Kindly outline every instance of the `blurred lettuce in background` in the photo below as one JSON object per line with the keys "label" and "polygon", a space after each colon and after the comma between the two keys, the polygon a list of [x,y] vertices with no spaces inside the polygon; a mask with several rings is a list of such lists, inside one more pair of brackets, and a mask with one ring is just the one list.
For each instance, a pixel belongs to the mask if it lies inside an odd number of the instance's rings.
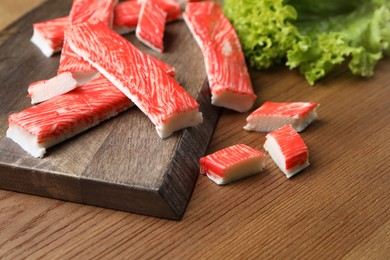
{"label": "blurred lettuce in background", "polygon": [[245,54],[251,66],[261,69],[266,68],[278,63],[284,63],[290,68],[298,68],[311,85],[324,76],[337,65],[348,59],[349,68],[353,74],[364,76],[372,76],[377,62],[383,57],[384,53],[390,53],[390,0],[358,0],[354,1],[338,0],[317,1],[299,0],[224,0],[224,12],[234,26],[238,34]]}

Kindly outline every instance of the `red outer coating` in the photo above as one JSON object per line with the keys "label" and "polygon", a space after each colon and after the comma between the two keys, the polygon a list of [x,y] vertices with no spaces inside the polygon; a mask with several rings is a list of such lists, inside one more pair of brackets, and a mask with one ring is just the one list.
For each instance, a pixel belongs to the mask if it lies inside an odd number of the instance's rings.
{"label": "red outer coating", "polygon": [[99,71],[106,76],[132,100],[150,119],[156,126],[161,125],[171,116],[177,113],[192,111],[199,108],[199,104],[170,76],[163,71],[156,63],[156,59],[152,59],[147,55],[141,52],[128,41],[102,23],[93,24],[85,23],[69,27],[65,34],[72,49],[89,61],[100,67]]}
{"label": "red outer coating", "polygon": [[248,159],[260,156],[263,157],[265,156],[263,152],[260,151],[243,144],[238,144],[223,149],[216,152],[207,156],[200,158],[200,170],[201,174],[205,174],[210,171],[222,177],[224,176],[224,170],[236,164]]}
{"label": "red outer coating", "polygon": [[307,147],[303,140],[294,128],[290,124],[282,127],[267,134],[267,137],[271,136],[275,139],[278,144],[285,159],[286,165],[286,170],[292,169],[303,164],[307,161],[309,156]]}
{"label": "red outer coating", "polygon": [[114,10],[114,26],[117,27],[124,27],[135,28],[137,25],[141,8],[141,5],[136,1],[124,1],[126,2],[121,2],[117,4]]}
{"label": "red outer coating", "polygon": [[84,125],[91,127],[107,119],[114,112],[118,113],[130,108],[133,104],[125,95],[109,82],[106,78],[102,76],[65,94],[53,98],[47,101],[17,113],[11,114],[8,119],[10,125],[14,124],[23,128],[24,130],[37,137],[38,143],[42,143],[51,139],[55,139],[73,132]]}
{"label": "red outer coating", "polygon": [[232,25],[224,15],[219,4],[214,2],[200,2],[196,3],[188,3],[183,15],[201,49],[204,58],[210,87],[212,95],[217,94],[224,91],[251,96],[255,102],[256,96],[254,93],[241,47],[238,37]]}

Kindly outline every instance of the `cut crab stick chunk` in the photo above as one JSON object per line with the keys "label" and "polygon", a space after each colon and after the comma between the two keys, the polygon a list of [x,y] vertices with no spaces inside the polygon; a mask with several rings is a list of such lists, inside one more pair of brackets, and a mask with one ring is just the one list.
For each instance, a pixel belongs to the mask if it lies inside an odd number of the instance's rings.
{"label": "cut crab stick chunk", "polygon": [[141,8],[141,4],[139,4],[136,0],[134,1],[129,1],[121,2],[117,4],[114,10],[114,28],[118,33],[123,34],[129,33],[135,31],[135,30],[137,26],[140,12]]}
{"label": "cut crab stick chunk", "polygon": [[199,104],[170,76],[166,73],[156,64],[156,60],[138,50],[128,41],[102,23],[93,24],[89,23],[75,25],[68,28],[65,34],[71,48],[76,53],[88,61],[95,67],[115,85],[119,89],[135,103],[141,111],[146,114],[155,126],[160,137],[163,138],[170,136],[174,131],[184,128],[200,124],[203,120],[202,115],[199,111]]}
{"label": "cut crab stick chunk", "polygon": [[33,35],[31,40],[42,52],[45,56],[50,57],[55,53],[61,51],[63,45],[64,37],[64,32],[65,28],[69,23],[69,17],[63,17],[55,19],[37,23],[33,23]]}
{"label": "cut crab stick chunk", "polygon": [[[177,20],[181,18],[181,8],[177,1],[175,0],[152,0],[152,2],[156,4],[167,13],[166,21],[169,22]],[[138,3],[142,4],[150,0],[138,0]]]}
{"label": "cut crab stick chunk", "polygon": [[136,37],[143,43],[150,48],[154,50],[159,52],[163,52],[163,39],[165,27],[167,13],[157,4],[152,1],[154,0],[146,0],[142,5],[139,20],[136,29]]}
{"label": "cut crab stick chunk", "polygon": [[294,128],[290,125],[286,125],[267,134],[265,144],[264,142],[264,147],[271,157],[276,164],[285,175],[289,178],[308,166],[309,166],[309,157],[308,150],[306,145],[300,136]]}
{"label": "cut crab stick chunk", "polygon": [[33,83],[28,87],[28,92],[31,99],[31,104],[36,104],[45,101],[54,97],[68,92],[72,90],[77,87],[77,82],[73,77],[72,73],[66,72],[54,77],[48,80],[44,80]]}
{"label": "cut crab stick chunk", "polygon": [[[96,22],[100,21],[109,26],[112,26],[113,20],[114,7],[118,0],[74,0],[72,6],[69,17],[70,20],[70,24],[76,24],[86,22]],[[82,84],[95,78],[99,75],[94,67],[77,55],[68,47],[66,39],[65,40],[60,61],[60,65],[58,71],[59,74],[65,72],[72,72],[79,83]]]}
{"label": "cut crab stick chunk", "polygon": [[249,131],[268,132],[279,128],[290,123],[294,129],[299,132],[305,129],[311,122],[317,118],[317,114],[316,110],[319,104],[312,102],[265,102],[265,103],[249,115],[246,119],[247,123],[244,127],[244,129]]}
{"label": "cut crab stick chunk", "polygon": [[185,11],[183,17],[190,30],[202,51],[211,92],[212,96],[212,104],[241,112],[248,111],[254,104],[256,97],[254,93],[239,40],[233,27],[223,13],[219,4],[212,2],[200,2],[198,3],[188,3]]}
{"label": "cut crab stick chunk", "polygon": [[243,144],[238,144],[233,146],[223,149],[200,159],[200,170],[201,174],[206,174],[211,180],[220,185],[226,184],[245,177],[256,174],[264,169],[266,155],[262,152]]}
{"label": "cut crab stick chunk", "polygon": [[22,147],[26,151],[34,157],[43,157],[47,148],[72,137],[127,109],[133,105],[131,101],[109,81],[102,76],[65,94],[56,97],[35,106],[9,116],[9,127],[7,131],[7,136]]}

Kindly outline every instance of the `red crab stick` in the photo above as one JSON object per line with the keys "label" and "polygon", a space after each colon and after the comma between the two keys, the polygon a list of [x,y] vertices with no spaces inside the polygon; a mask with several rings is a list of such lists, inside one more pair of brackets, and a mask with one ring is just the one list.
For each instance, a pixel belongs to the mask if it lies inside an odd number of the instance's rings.
{"label": "red crab stick", "polygon": [[[169,22],[174,21],[180,18],[181,18],[181,10],[180,6],[176,0],[152,0],[155,4],[159,5],[160,8],[164,10],[167,14],[166,21]],[[149,0],[138,0],[138,3],[142,4]]]}
{"label": "red crab stick", "polygon": [[125,34],[130,32],[135,31],[136,27],[137,27],[141,6],[136,0],[132,0],[134,1],[129,1],[121,2],[117,4],[114,10],[114,30],[121,34]]}
{"label": "red crab stick", "polygon": [[233,146],[223,149],[200,159],[200,170],[201,174],[206,174],[211,180],[220,185],[226,184],[231,182],[261,172],[265,165],[265,154],[261,152],[243,144],[238,144]]}
{"label": "red crab stick", "polygon": [[202,121],[202,115],[199,111],[199,105],[172,77],[167,74],[155,63],[155,59],[151,58],[137,49],[128,41],[102,23],[93,24],[87,23],[72,26],[67,30],[65,34],[72,49],[95,67],[138,106],[149,118],[155,125],[158,133],[161,138],[167,137],[175,131],[186,127],[199,125]]}
{"label": "red crab stick", "polygon": [[212,104],[242,112],[248,111],[252,106],[256,98],[251,83],[244,57],[238,37],[233,27],[224,15],[219,4],[212,2],[201,2],[197,3],[188,3],[185,11],[183,17],[194,37],[201,49],[204,59],[212,97]]}
{"label": "red crab stick", "polygon": [[[70,24],[76,24],[86,22],[95,22],[100,21],[111,27],[113,20],[114,7],[118,0],[74,0],[72,6],[69,17],[70,21]],[[96,69],[73,52],[69,47],[65,38],[65,40],[60,61],[60,65],[58,70],[58,74],[65,72],[72,72],[77,81],[82,84],[98,76]]]}
{"label": "red crab stick", "polygon": [[309,156],[307,147],[301,137],[291,125],[287,125],[280,128],[269,133],[266,137],[266,141],[264,145],[265,150],[267,151],[273,160],[285,175],[289,178],[308,166],[309,166]]}
{"label": "red crab stick", "polygon": [[247,117],[247,125],[243,128],[249,131],[268,132],[274,130],[287,124],[291,124],[293,128],[299,132],[305,129],[311,122],[317,118],[317,114],[316,109],[318,106],[318,104],[313,102],[265,102],[262,106],[257,109]]}
{"label": "red crab stick", "polygon": [[43,157],[47,148],[74,136],[127,109],[133,105],[131,101],[109,81],[102,76],[65,94],[58,96],[36,106],[27,109],[9,116],[9,128],[6,135],[34,157]]}
{"label": "red crab stick", "polygon": [[72,90],[77,87],[77,82],[73,77],[72,73],[66,72],[54,77],[48,80],[44,80],[33,83],[28,87],[28,92],[31,99],[31,103],[34,104],[42,102],[54,97],[68,92]]}
{"label": "red crab stick", "polygon": [[167,13],[157,4],[152,0],[146,0],[142,5],[139,19],[136,30],[136,37],[143,43],[150,48],[161,53],[163,50],[163,39],[165,27]]}
{"label": "red crab stick", "polygon": [[65,28],[69,23],[69,17],[63,17],[55,19],[37,23],[33,23],[33,35],[31,40],[42,52],[45,56],[50,57],[55,53],[61,51],[63,45],[64,39],[64,32]]}

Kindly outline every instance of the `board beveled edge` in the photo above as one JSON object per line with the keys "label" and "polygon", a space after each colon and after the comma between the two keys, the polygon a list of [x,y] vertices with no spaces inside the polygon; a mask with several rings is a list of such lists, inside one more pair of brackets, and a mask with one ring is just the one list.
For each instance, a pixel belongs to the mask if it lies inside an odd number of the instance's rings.
{"label": "board beveled edge", "polygon": [[206,80],[200,89],[197,100],[200,104],[200,110],[203,114],[204,122],[199,126],[182,130],[174,153],[168,167],[164,173],[162,185],[157,189],[149,189],[81,177],[57,174],[12,166],[0,163],[0,188],[2,189],[25,193],[67,201],[106,208],[157,217],[178,220],[182,218],[190,198],[199,174],[199,158],[204,155],[210,141],[221,110],[220,108],[215,107],[210,104],[210,91]]}

